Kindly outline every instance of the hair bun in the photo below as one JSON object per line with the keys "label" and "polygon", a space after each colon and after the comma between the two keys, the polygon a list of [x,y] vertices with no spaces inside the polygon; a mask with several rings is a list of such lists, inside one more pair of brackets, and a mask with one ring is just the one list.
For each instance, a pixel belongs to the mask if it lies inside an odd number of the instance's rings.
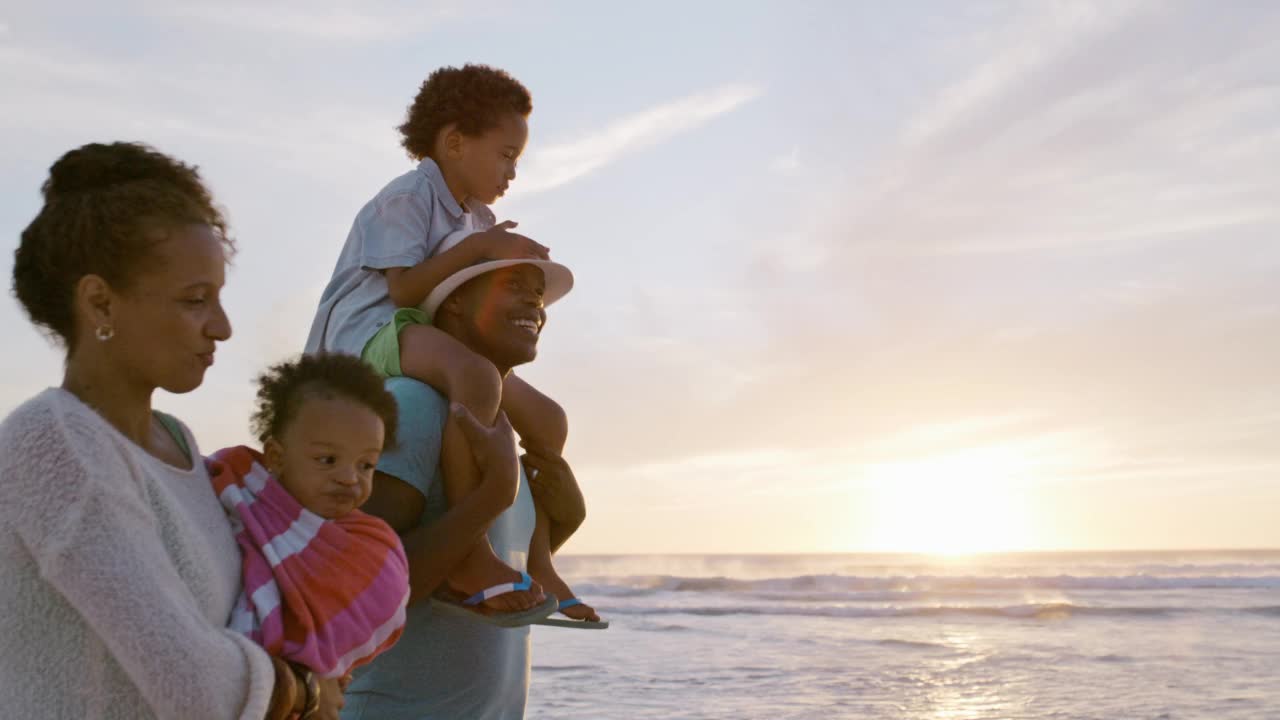
{"label": "hair bun", "polygon": [[145,179],[154,179],[171,171],[174,161],[146,146],[138,143],[117,142],[108,144],[96,143],[87,144],[65,154],[54,163],[50,169],[49,177],[41,189],[47,201],[73,194],[91,192]]}

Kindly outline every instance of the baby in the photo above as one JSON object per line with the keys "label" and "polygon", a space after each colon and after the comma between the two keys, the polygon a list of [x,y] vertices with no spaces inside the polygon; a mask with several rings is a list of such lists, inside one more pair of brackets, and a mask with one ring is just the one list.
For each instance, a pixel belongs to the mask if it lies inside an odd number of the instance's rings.
{"label": "baby", "polygon": [[355,356],[322,353],[275,365],[259,378],[258,403],[252,425],[264,447],[261,453],[243,445],[220,450],[208,460],[214,489],[226,510],[242,552],[243,590],[228,625],[262,645],[269,653],[304,666],[323,678],[340,678],[392,646],[403,631],[409,589],[407,560],[397,534],[384,522],[358,510],[371,493],[373,472],[383,449],[395,442],[397,411],[394,399],[384,388],[382,378]]}

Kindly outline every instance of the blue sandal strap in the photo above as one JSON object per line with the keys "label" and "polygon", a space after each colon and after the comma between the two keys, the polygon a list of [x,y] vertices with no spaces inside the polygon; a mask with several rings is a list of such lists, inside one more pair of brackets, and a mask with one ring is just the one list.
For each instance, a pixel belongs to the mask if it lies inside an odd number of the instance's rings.
{"label": "blue sandal strap", "polygon": [[573,597],[559,602],[558,609],[559,611],[563,611],[564,609],[578,605],[582,605],[583,603],[579,598]]}
{"label": "blue sandal strap", "polygon": [[512,592],[525,591],[530,589],[532,585],[532,578],[526,573],[521,571],[521,580],[517,582],[502,583],[485,589],[464,600],[463,605],[469,607],[478,605],[496,596]]}

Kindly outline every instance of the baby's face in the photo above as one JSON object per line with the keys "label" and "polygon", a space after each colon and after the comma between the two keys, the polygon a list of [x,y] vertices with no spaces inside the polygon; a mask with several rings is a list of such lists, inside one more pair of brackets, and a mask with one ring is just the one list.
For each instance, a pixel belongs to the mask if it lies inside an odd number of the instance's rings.
{"label": "baby's face", "polygon": [[341,398],[308,398],[279,438],[268,440],[265,449],[269,468],[286,490],[308,510],[327,519],[340,517],[359,507],[367,500],[371,491],[373,474],[384,444],[384,424],[377,414],[363,405]]}

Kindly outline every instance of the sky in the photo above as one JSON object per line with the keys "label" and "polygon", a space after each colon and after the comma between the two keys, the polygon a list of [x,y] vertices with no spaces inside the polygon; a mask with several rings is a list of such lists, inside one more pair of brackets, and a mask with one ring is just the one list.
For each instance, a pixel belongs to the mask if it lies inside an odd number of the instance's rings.
{"label": "sky", "polygon": [[[933,2],[479,3],[165,2],[0,3],[0,268],[11,279],[12,249],[39,207],[38,187],[58,155],[88,141],[141,140],[199,167],[229,216],[239,247],[224,296],[235,331],[199,390],[154,402],[188,422],[204,450],[247,442],[256,373],[299,350],[355,212],[389,180],[411,168],[395,130],[421,82],[433,68],[479,61],[509,70],[533,92],[530,141],[509,194],[493,208],[576,272],[575,291],[550,310],[537,361],[518,372],[564,405],[572,423],[567,455],[588,498],[588,518],[566,553],[951,552],[1064,549],[1280,547],[1280,291],[1280,5],[1262,2]],[[36,332],[11,296],[0,302],[0,414],[61,379],[61,351]]]}

